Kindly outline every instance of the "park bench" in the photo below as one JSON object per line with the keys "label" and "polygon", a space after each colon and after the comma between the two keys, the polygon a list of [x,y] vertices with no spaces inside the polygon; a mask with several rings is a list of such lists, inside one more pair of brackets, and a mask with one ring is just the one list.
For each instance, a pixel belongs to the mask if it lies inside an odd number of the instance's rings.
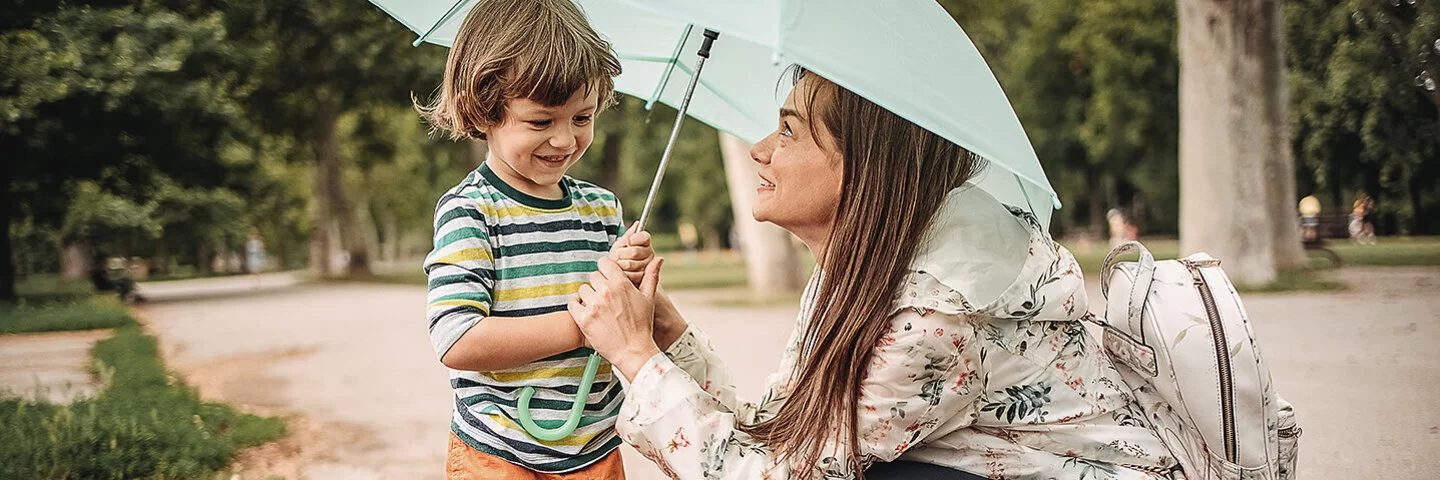
{"label": "park bench", "polygon": [[1341,259],[1335,251],[1328,247],[1327,239],[1338,238],[1349,238],[1348,224],[1349,220],[1349,215],[1345,213],[1323,213],[1317,217],[1319,221],[1316,227],[1316,234],[1314,238],[1303,242],[1304,248],[1307,252],[1312,251],[1322,252],[1328,256],[1337,267],[1342,264]]}

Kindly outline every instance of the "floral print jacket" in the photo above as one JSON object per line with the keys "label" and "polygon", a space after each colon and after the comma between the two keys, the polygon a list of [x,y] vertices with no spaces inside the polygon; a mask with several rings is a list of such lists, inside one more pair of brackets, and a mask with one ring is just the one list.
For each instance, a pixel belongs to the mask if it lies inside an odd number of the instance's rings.
{"label": "floral print jacket", "polygon": [[[1118,375],[1081,322],[1087,306],[1081,270],[1068,251],[1054,242],[1029,213],[1002,205],[983,191],[967,186],[950,192],[891,310],[890,329],[878,344],[861,389],[858,435],[861,458],[868,462],[902,459],[947,466],[995,479],[1145,479],[1163,477],[1176,463],[1151,430]],[[692,327],[664,353],[653,356],[629,384],[616,428],[622,437],[674,479],[852,479],[845,446],[830,444],[820,465],[782,464],[770,447],[755,440],[737,428],[773,417],[790,392],[790,375],[802,353],[801,340],[810,309],[803,307],[778,372],[770,377],[764,397],[754,404],[735,399],[733,384],[701,331]],[[807,300],[821,280],[816,273],[807,289]]]}

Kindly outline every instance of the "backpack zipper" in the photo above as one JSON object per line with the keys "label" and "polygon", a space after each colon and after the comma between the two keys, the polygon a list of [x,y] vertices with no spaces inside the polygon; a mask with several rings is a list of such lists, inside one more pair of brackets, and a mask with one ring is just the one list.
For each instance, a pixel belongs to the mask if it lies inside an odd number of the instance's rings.
{"label": "backpack zipper", "polygon": [[1208,318],[1213,335],[1220,380],[1220,391],[1222,414],[1222,425],[1226,460],[1234,463],[1238,455],[1235,427],[1232,371],[1227,341],[1213,296],[1198,266],[1187,263]]}

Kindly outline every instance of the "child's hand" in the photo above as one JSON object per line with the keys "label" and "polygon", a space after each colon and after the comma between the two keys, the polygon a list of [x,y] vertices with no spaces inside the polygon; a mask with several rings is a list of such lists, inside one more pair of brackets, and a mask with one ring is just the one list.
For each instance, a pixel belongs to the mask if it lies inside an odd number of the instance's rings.
{"label": "child's hand", "polygon": [[648,266],[655,258],[654,252],[650,245],[651,237],[648,232],[638,231],[634,227],[638,224],[632,224],[631,228],[617,240],[611,249],[609,255],[611,259],[616,261],[632,284],[639,286],[643,280],[644,274]]}

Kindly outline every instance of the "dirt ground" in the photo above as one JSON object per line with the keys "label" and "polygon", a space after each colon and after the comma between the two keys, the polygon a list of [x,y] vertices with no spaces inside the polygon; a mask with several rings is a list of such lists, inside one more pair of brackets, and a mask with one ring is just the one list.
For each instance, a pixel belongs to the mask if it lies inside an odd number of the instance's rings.
{"label": "dirt ground", "polygon": [[[292,432],[285,440],[247,452],[236,466],[240,478],[441,478],[451,402],[445,372],[431,351],[423,324],[424,290],[418,287],[353,284],[300,286],[235,297],[208,295],[198,299],[151,302],[140,309],[141,317],[162,340],[169,364],[208,399],[222,400],[252,411],[287,418]],[[1281,394],[1295,404],[1304,435],[1301,441],[1300,479],[1428,478],[1440,471],[1440,458],[1430,454],[1440,446],[1440,350],[1440,267],[1349,268],[1330,272],[1352,286],[1347,292],[1250,295],[1244,297]],[[740,393],[754,395],[775,366],[797,309],[793,303],[761,308],[714,307],[714,299],[731,293],[692,291],[675,295],[690,321],[705,329],[740,380]],[[627,471],[632,479],[659,479],[659,472],[627,447]],[[1098,305],[1098,285],[1091,292]]]}

